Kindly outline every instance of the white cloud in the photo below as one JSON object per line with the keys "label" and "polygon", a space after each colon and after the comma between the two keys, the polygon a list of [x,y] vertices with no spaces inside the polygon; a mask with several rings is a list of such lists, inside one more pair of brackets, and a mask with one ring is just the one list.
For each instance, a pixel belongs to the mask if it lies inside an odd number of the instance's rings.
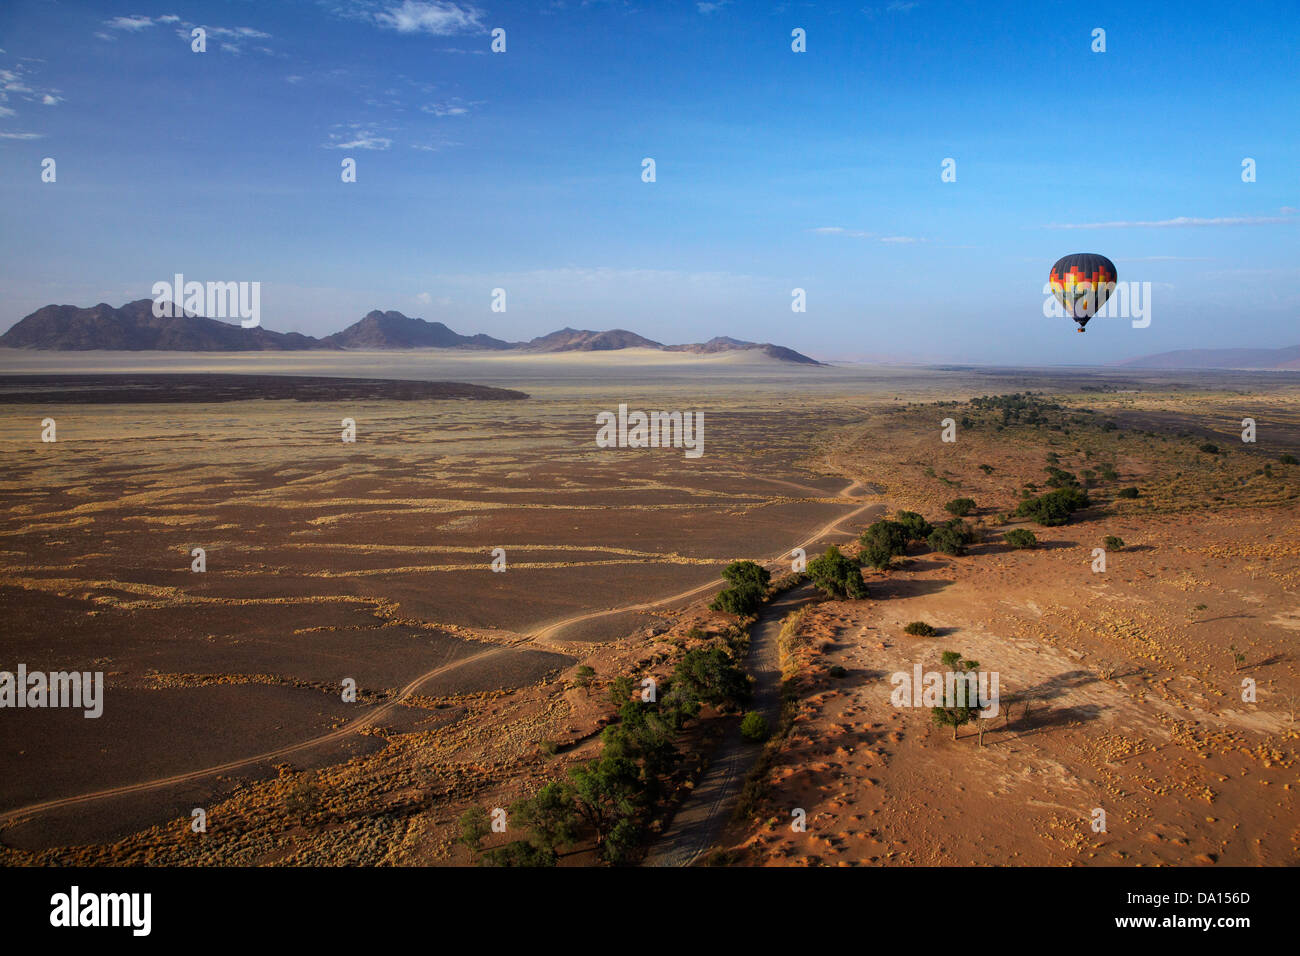
{"label": "white cloud", "polygon": [[136,32],[154,26],[154,21],[149,16],[136,15],[132,16],[120,16],[104,22],[108,28]]}
{"label": "white cloud", "polygon": [[42,97],[42,104],[48,106],[57,105],[61,100],[62,98],[48,93]]}
{"label": "white cloud", "polygon": [[1129,228],[1160,228],[1183,227],[1256,225],[1287,223],[1295,223],[1299,220],[1284,215],[1271,217],[1217,217],[1213,218],[1181,217],[1156,221],[1116,221],[1096,223],[1070,224],[1049,224],[1045,229],[1078,230]]}
{"label": "white cloud", "polygon": [[4,139],[21,140],[33,140],[43,138],[43,134],[33,133],[28,132],[16,133],[0,132],[0,138]]}
{"label": "white cloud", "polygon": [[481,13],[475,8],[441,0],[403,0],[402,4],[376,14],[373,19],[382,27],[395,30],[401,33],[425,33],[438,36],[444,36],[484,29],[480,19]]}
{"label": "white cloud", "polygon": [[358,125],[344,127],[344,132],[330,132],[328,143],[323,144],[323,148],[340,149],[387,150],[391,148],[392,142],[391,138],[379,135],[378,131],[372,128]]}
{"label": "white cloud", "polygon": [[422,111],[439,117],[467,115],[469,111],[468,107],[459,104],[449,103],[443,103],[439,104],[428,104],[421,107]]}
{"label": "white cloud", "polygon": [[[874,233],[858,230],[852,230],[839,226],[826,226],[807,230],[815,234],[826,235],[837,235],[860,239],[877,238]],[[925,239],[907,236],[884,236],[877,239],[881,242],[896,244],[905,244],[921,242],[926,242]]]}
{"label": "white cloud", "polygon": [[828,235],[842,235],[854,238],[869,238],[872,234],[868,232],[853,230],[849,230],[840,226],[826,226],[810,229],[809,231],[815,234]]}

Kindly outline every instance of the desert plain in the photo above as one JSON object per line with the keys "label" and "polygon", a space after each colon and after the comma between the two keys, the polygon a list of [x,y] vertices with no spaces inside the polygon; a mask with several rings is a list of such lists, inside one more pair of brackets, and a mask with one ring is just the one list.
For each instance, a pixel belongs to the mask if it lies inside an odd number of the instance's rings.
{"label": "desert plain", "polygon": [[[261,355],[6,354],[0,400],[0,669],[103,671],[107,687],[101,718],[66,709],[0,711],[0,860],[8,864],[472,865],[520,833],[508,827],[472,845],[459,837],[467,810],[508,808],[600,754],[616,678],[665,680],[689,648],[728,646],[774,711],[767,742],[736,744],[737,715],[706,710],[676,740],[677,762],[649,819],[638,860],[679,865],[1286,865],[1300,861],[1296,758],[1300,457],[1299,373],[792,366],[751,357],[627,353],[501,357],[437,352]],[[866,599],[828,598],[800,580],[793,551],[858,553],[858,535],[874,521],[907,509],[938,523],[958,497],[970,497],[976,541],[958,557],[914,545],[887,570],[864,569]],[[890,675],[938,667],[947,650],[999,671],[1005,707],[984,726],[938,727],[927,709],[892,705]],[[619,407],[704,412],[705,454],[692,460],[676,448],[597,448],[596,415]],[[237,374],[470,383],[514,392],[495,397],[311,393],[301,400],[214,385]],[[215,400],[55,401],[18,377],[111,373],[184,375]],[[756,622],[709,609],[725,566],[741,559],[766,564],[779,588]],[[1041,527],[1014,513],[1027,495],[1045,490],[1050,467],[1083,476],[1091,503],[1061,526]],[[561,866],[600,863],[596,840],[580,833],[559,855]],[[1015,417],[971,398],[1026,395]],[[1032,529],[1037,547],[1012,549],[1005,533]],[[905,634],[909,622],[931,623],[932,637]],[[56,420],[57,442],[40,440],[45,418]],[[341,441],[343,419],[356,423],[356,442]]]}

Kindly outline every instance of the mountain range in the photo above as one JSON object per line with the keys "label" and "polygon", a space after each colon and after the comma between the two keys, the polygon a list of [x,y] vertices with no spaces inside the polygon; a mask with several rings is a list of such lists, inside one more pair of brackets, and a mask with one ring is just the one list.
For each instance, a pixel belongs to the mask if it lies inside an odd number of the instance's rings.
{"label": "mountain range", "polygon": [[622,329],[599,331],[565,328],[526,342],[508,342],[482,334],[463,336],[442,323],[404,315],[395,311],[372,311],[342,331],[321,338],[295,333],[276,332],[261,326],[245,330],[237,324],[190,314],[155,317],[152,299],[140,299],[116,308],[104,303],[87,308],[65,305],[47,305],[23,318],[0,337],[0,347],[60,351],[101,350],[142,351],[257,351],[329,349],[346,350],[398,350],[432,348],[467,350],[544,352],[609,351],[634,348],[707,354],[729,351],[758,351],[774,360],[809,365],[824,364],[783,346],[750,342],[722,336],[698,344],[666,345]]}
{"label": "mountain range", "polygon": [[1153,369],[1225,369],[1248,370],[1300,370],[1300,345],[1275,349],[1245,348],[1178,350],[1140,357],[1115,364],[1122,367]]}

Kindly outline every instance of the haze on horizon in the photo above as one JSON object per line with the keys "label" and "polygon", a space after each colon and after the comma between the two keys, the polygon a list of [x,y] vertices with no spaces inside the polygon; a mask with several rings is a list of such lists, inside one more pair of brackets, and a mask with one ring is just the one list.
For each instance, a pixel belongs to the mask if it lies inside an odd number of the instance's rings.
{"label": "haze on horizon", "polygon": [[[327,336],[377,308],[443,322],[458,332],[521,341],[562,328],[624,328],[665,343],[696,342],[717,335],[784,345],[823,360],[887,359],[1021,365],[1098,364],[1180,348],[1284,347],[1300,341],[1297,85],[1293,62],[1298,20],[1290,3],[1266,1],[1235,17],[1215,5],[1017,3],[994,15],[964,4],[902,0],[768,11],[747,3],[593,4],[456,3],[439,0],[300,0],[283,4],[15,2],[0,10],[0,330],[45,304],[124,304],[180,271],[193,280],[260,281],[265,327]],[[1042,286],[1053,260],[1072,251],[1099,251],[1115,261],[1122,281],[1151,281],[1155,300],[1150,328],[1103,317],[1078,336],[1069,320],[1044,318]],[[193,26],[208,29],[207,53],[190,51]],[[508,312],[489,311],[494,287],[508,290]],[[790,312],[794,287],[807,290],[807,314]],[[356,159],[357,183],[340,182],[342,159]],[[490,53],[492,29],[506,29],[507,52]],[[57,183],[41,182],[43,158],[57,160]],[[807,53],[791,52],[792,29],[806,30]],[[957,182],[940,182],[941,162],[956,159]],[[642,158],[655,158],[656,183],[642,182]],[[1106,29],[1106,53],[1092,53],[1092,30]],[[1258,180],[1242,182],[1243,159],[1254,159]]]}

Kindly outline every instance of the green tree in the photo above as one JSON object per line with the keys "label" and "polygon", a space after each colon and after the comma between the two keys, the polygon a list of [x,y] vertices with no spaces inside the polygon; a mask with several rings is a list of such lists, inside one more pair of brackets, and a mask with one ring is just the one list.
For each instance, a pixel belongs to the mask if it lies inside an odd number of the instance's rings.
{"label": "green tree", "polygon": [[[974,719],[978,709],[978,702],[967,699],[958,707],[956,700],[945,700],[944,705],[931,708],[932,721],[937,725],[953,727],[953,740],[958,739],[959,728]],[[974,671],[980,666],[977,661],[963,660],[959,652],[947,651],[942,654],[942,661],[945,668],[958,674]]]}
{"label": "green tree", "polygon": [[552,781],[545,785],[533,798],[521,801],[511,807],[511,817],[514,822],[529,828],[531,841],[539,847],[554,853],[562,846],[572,844],[576,839],[579,820],[571,791],[562,781]]}
{"label": "green tree", "polygon": [[933,530],[933,526],[919,514],[911,511],[899,511],[895,518],[896,523],[903,529],[907,541],[925,541]]}
{"label": "green tree", "polygon": [[944,507],[951,514],[958,517],[963,517],[972,513],[976,507],[976,502],[972,499],[968,497],[959,497],[948,502]]}
{"label": "green tree", "polygon": [[751,742],[761,742],[767,739],[771,733],[768,723],[761,714],[751,710],[742,720],[740,730],[743,736]]}
{"label": "green tree", "polygon": [[822,556],[808,563],[807,570],[810,579],[816,587],[831,597],[847,597],[857,599],[867,597],[867,589],[862,577],[860,567],[854,562],[842,554],[838,548],[832,545]]}
{"label": "green tree", "polygon": [[1032,532],[1027,529],[1010,529],[1004,535],[1004,540],[1011,547],[1015,549],[1031,549],[1036,547],[1038,542],[1036,537]]}
{"label": "green tree", "polygon": [[474,806],[466,810],[460,817],[458,821],[458,841],[472,850],[479,851],[483,839],[491,832],[490,817],[482,807]]}
{"label": "green tree", "polygon": [[556,865],[557,859],[555,853],[525,840],[517,840],[487,852],[480,860],[480,865],[494,867],[543,867]]}
{"label": "green tree", "polygon": [[969,544],[973,543],[975,539],[975,533],[971,528],[959,519],[954,519],[936,528],[927,540],[930,547],[938,552],[954,556],[961,556],[965,554]]}
{"label": "green tree", "polygon": [[694,648],[684,655],[675,668],[669,692],[664,696],[689,715],[697,712],[700,705],[728,707],[747,700],[750,694],[749,680],[722,648]]}
{"label": "green tree", "polygon": [[864,562],[880,570],[888,568],[894,557],[905,554],[908,538],[907,530],[901,523],[885,520],[878,520],[868,527],[859,538],[862,548],[861,557]]}
{"label": "green tree", "polygon": [[724,569],[722,576],[733,588],[753,584],[764,590],[769,586],[770,578],[770,573],[766,568],[754,562],[745,560],[733,562]]}

